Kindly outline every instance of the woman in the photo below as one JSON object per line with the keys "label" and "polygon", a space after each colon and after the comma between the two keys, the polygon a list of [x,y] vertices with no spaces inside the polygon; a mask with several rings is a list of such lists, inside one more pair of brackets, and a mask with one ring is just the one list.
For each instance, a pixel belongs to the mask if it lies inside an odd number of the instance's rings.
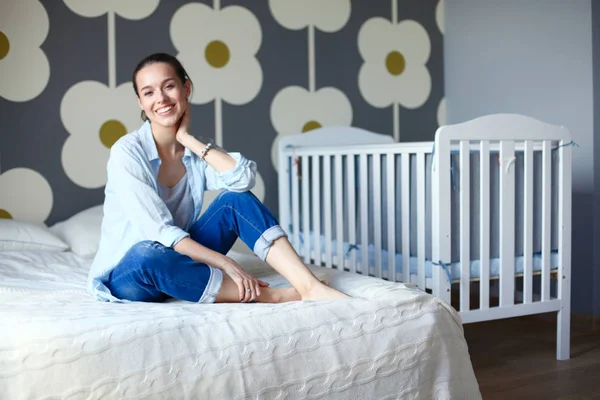
{"label": "woman", "polygon": [[[254,185],[256,165],[238,153],[228,153],[200,141],[190,134],[189,98],[192,92],[192,83],[179,61],[170,55],[160,53],[151,55],[140,62],[133,73],[133,85],[145,122],[138,130],[124,136],[112,146],[107,167],[108,180],[105,190],[104,215],[100,245],[89,274],[88,287],[99,301],[136,301],[157,302],[172,298],[201,303],[222,302],[281,302],[297,300],[322,300],[348,297],[342,293],[320,282],[302,262],[271,212],[249,191]],[[253,277],[226,255],[239,236],[253,251],[289,281],[293,288],[268,289],[268,284]],[[205,189],[223,191],[199,218]]]}

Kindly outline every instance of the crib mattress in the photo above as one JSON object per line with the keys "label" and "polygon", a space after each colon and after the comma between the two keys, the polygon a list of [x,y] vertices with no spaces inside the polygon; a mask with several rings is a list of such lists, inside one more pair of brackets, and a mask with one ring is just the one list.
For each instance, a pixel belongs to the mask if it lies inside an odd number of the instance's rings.
{"label": "crib mattress", "polygon": [[[183,399],[188,398],[231,399],[259,398],[263,399],[322,398],[332,399],[379,398],[481,398],[473,371],[459,316],[453,309],[434,297],[406,286],[369,277],[316,267],[311,268],[321,278],[354,297],[348,300],[319,302],[295,302],[275,305],[259,304],[197,304],[175,300],[160,304],[140,303],[118,304],[94,301],[84,288],[89,262],[71,253],[27,252],[0,252],[0,392],[3,398],[17,399],[54,398],[66,399],[105,398]],[[288,285],[281,277],[251,254],[232,252],[231,256],[253,273],[277,287]]]}
{"label": "crib mattress", "polygon": [[[461,265],[458,261],[447,265],[441,265],[430,260],[425,260],[425,268],[426,278],[432,278],[432,268],[441,268],[450,273],[450,280],[455,282],[460,280],[461,272]],[[363,255],[361,245],[354,245],[344,242],[343,244],[344,258],[348,267],[351,255],[355,254],[357,266],[361,268]],[[470,279],[480,279],[481,260],[471,260],[469,264]],[[490,279],[499,278],[501,265],[499,258],[490,258]],[[368,264],[370,268],[370,273],[374,273],[376,262],[376,253],[374,244],[368,244]],[[381,261],[383,276],[387,278],[389,259],[387,250],[381,249]],[[539,272],[542,268],[542,258],[541,254],[537,253],[532,255],[532,268],[533,272]],[[403,257],[402,253],[396,253],[394,256],[397,277],[401,278],[401,274],[403,270]],[[515,266],[515,274],[522,274],[524,271],[524,256],[515,256],[514,260]],[[417,257],[409,256],[410,273],[414,275],[418,275],[418,261]],[[558,252],[553,250],[550,254],[550,268],[553,270],[558,268]],[[331,239],[331,251],[332,256],[337,258],[337,243],[336,239]],[[322,254],[322,259],[324,259],[326,244],[326,238],[321,234],[320,243]],[[302,232],[299,234],[300,246],[300,253],[302,253],[304,248],[304,236]],[[314,246],[313,233],[310,236],[310,248],[314,255]]]}

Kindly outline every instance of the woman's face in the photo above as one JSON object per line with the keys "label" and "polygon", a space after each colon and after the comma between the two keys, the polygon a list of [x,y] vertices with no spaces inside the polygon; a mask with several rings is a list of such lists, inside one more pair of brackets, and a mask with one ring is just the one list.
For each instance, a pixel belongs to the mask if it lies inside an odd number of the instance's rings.
{"label": "woman's face", "polygon": [[136,79],[138,90],[138,100],[139,104],[153,124],[157,124],[166,127],[177,127],[180,119],[185,111],[187,106],[187,100],[190,94],[190,81],[183,82],[178,78],[174,70],[169,64],[161,62],[157,62],[148,65],[140,70],[137,74]]}

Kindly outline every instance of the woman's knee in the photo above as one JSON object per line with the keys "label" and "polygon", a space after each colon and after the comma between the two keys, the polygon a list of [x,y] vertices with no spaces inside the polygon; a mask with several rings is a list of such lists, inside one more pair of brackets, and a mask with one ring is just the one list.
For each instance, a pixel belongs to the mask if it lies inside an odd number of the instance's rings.
{"label": "woman's knee", "polygon": [[121,261],[121,265],[136,275],[138,280],[148,283],[154,280],[152,274],[164,264],[164,258],[169,250],[170,249],[158,242],[147,240],[139,242],[130,248]]}
{"label": "woman's knee", "polygon": [[160,243],[155,241],[146,240],[137,243],[129,249],[124,258],[126,258],[128,263],[142,264],[146,264],[151,261],[158,258],[163,257],[168,248]]}
{"label": "woman's knee", "polygon": [[223,190],[217,197],[214,201],[217,201],[222,204],[228,205],[232,205],[239,204],[239,202],[258,201],[252,192],[248,191],[244,192],[237,192],[227,191]]}
{"label": "woman's knee", "polygon": [[156,274],[164,263],[160,262],[161,257],[163,257],[168,248],[157,242],[153,241],[143,241],[132,246],[122,259],[120,263],[113,269],[106,284],[113,294],[120,298],[135,301],[162,301],[165,297],[156,287]]}

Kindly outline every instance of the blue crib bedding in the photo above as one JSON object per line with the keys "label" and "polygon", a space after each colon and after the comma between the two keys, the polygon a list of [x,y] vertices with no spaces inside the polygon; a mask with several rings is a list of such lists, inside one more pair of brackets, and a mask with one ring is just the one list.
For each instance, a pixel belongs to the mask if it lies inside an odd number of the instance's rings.
{"label": "blue crib bedding", "polygon": [[[442,268],[451,281],[456,281],[460,280],[461,273],[461,267],[460,262],[454,262],[448,265],[439,264],[427,259],[425,263],[426,278],[432,278],[432,268]],[[362,263],[362,253],[361,245],[353,245],[343,242],[344,259],[349,260],[353,252],[356,256],[356,263],[358,268]],[[376,259],[375,254],[375,246],[369,243],[368,250],[368,263],[371,274],[375,272]],[[490,258],[490,278],[498,278],[500,270],[500,258]],[[470,265],[470,279],[480,279],[480,260],[471,260]],[[381,262],[383,275],[387,277],[388,265],[388,250],[381,249]],[[401,253],[396,253],[394,258],[396,267],[396,273],[399,279],[403,270],[403,258]],[[524,256],[515,256],[515,274],[521,274],[524,270]],[[542,267],[542,255],[536,252],[533,256],[533,271],[541,271]],[[418,275],[418,258],[412,255],[409,260],[411,274]],[[550,268],[553,270],[558,268],[558,251],[552,251],[550,255]],[[332,249],[332,255],[337,258],[337,244],[336,239],[332,239],[331,245]],[[301,255],[304,248],[304,236],[302,232],[299,233],[300,246],[299,251]],[[325,252],[325,237],[321,234],[320,243],[322,252]],[[310,250],[314,252],[314,244],[313,235],[311,232],[310,237]]]}

